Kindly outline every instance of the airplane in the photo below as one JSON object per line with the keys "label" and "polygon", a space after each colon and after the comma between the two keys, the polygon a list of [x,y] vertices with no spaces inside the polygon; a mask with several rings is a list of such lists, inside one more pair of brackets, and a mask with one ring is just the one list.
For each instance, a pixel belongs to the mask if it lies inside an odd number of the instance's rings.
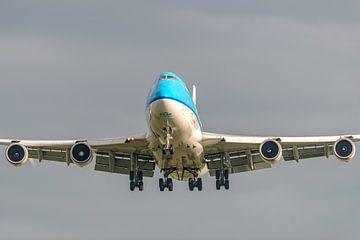
{"label": "airplane", "polygon": [[0,145],[7,146],[5,153],[8,162],[17,167],[24,165],[30,159],[46,160],[66,163],[67,165],[74,164],[80,167],[88,166],[95,157],[95,170],[98,171],[128,175],[131,191],[144,189],[144,177],[153,177],[157,166],[163,176],[159,180],[159,191],[174,191],[173,179],[181,181],[187,181],[189,190],[203,191],[202,176],[208,174],[215,178],[215,186],[217,190],[223,189],[229,190],[229,175],[244,172],[270,168],[282,160],[287,161],[321,157],[328,158],[333,155],[342,162],[348,162],[354,158],[356,150],[354,142],[360,141],[360,135],[350,135],[307,137],[251,136],[233,135],[205,132],[202,125],[196,105],[196,89],[195,85],[191,95],[182,78],[171,72],[163,72],[155,82],[150,91],[146,103],[146,118],[149,129],[146,134],[115,138],[99,139],[53,140],[34,140],[0,139]]}

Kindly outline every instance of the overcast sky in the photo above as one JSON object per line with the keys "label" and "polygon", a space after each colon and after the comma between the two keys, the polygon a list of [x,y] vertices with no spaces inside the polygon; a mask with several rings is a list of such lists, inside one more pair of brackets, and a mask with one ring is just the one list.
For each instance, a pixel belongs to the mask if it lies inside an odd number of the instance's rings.
{"label": "overcast sky", "polygon": [[[62,139],[124,136],[147,131],[144,113],[146,94],[161,71],[173,71],[182,77],[189,86],[196,84],[198,88],[198,107],[206,131],[255,135],[282,135],[291,136],[360,133],[360,5],[359,1],[312,0],[296,1],[283,0],[263,1],[75,1],[0,1],[0,101],[1,113],[0,138]],[[188,192],[187,183],[175,182],[175,191],[159,193],[157,184],[159,175],[152,179],[145,179],[145,192],[129,192],[128,176],[95,172],[92,165],[87,168],[68,167],[64,164],[44,162],[33,167],[29,164],[21,168],[13,168],[2,156],[0,163],[0,239],[122,239],[175,240],[186,239],[277,239],[315,239],[319,240],[336,239],[357,240],[360,234],[360,158],[345,165],[334,158],[305,160],[299,163],[282,163],[270,169],[231,176],[231,191],[215,191],[215,179],[204,176],[204,192]]]}

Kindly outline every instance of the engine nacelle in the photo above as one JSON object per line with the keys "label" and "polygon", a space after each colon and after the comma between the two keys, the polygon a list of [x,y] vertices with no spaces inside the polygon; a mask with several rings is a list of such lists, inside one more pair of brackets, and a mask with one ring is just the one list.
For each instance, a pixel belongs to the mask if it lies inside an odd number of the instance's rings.
{"label": "engine nacelle", "polygon": [[15,143],[8,146],[5,152],[6,157],[8,161],[9,162],[13,165],[17,167],[24,165],[28,160],[29,155],[28,153],[28,149],[24,146],[20,144],[16,143]]}
{"label": "engine nacelle", "polygon": [[338,160],[342,161],[343,162],[347,162],[351,161],[354,157],[356,152],[356,148],[355,145],[351,139],[347,138],[339,138],[341,139],[337,140],[335,144],[333,149],[334,153]]}
{"label": "engine nacelle", "polygon": [[74,145],[73,145],[70,151],[70,156],[72,161],[77,165],[81,167],[88,166],[86,165],[90,164],[93,158],[93,153],[91,148],[87,143],[83,143],[81,142]]}
{"label": "engine nacelle", "polygon": [[269,140],[266,140],[261,144],[259,149],[260,157],[266,162],[270,164],[274,164],[280,161],[282,157],[282,148],[279,142],[275,140],[271,139],[267,139]]}

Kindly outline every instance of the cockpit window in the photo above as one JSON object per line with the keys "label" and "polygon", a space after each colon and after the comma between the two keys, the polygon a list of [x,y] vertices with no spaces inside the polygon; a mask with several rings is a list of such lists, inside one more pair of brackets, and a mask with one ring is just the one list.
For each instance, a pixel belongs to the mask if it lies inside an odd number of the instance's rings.
{"label": "cockpit window", "polygon": [[169,75],[164,75],[159,77],[161,78],[159,79],[176,79],[176,77]]}

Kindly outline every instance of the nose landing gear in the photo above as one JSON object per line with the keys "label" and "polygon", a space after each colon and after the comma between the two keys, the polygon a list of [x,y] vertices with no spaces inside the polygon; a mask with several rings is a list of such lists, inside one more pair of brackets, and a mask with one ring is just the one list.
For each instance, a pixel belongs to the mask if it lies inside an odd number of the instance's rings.
{"label": "nose landing gear", "polygon": [[174,152],[174,148],[172,144],[168,145],[167,147],[167,145],[163,145],[162,148],[162,159],[164,160],[168,160],[173,158]]}
{"label": "nose landing gear", "polygon": [[174,147],[172,143],[171,145],[171,140],[173,139],[172,135],[172,131],[173,131],[171,127],[167,127],[163,128],[163,130],[166,135],[165,138],[166,144],[162,146],[162,159],[165,160],[172,159],[174,154]]}

